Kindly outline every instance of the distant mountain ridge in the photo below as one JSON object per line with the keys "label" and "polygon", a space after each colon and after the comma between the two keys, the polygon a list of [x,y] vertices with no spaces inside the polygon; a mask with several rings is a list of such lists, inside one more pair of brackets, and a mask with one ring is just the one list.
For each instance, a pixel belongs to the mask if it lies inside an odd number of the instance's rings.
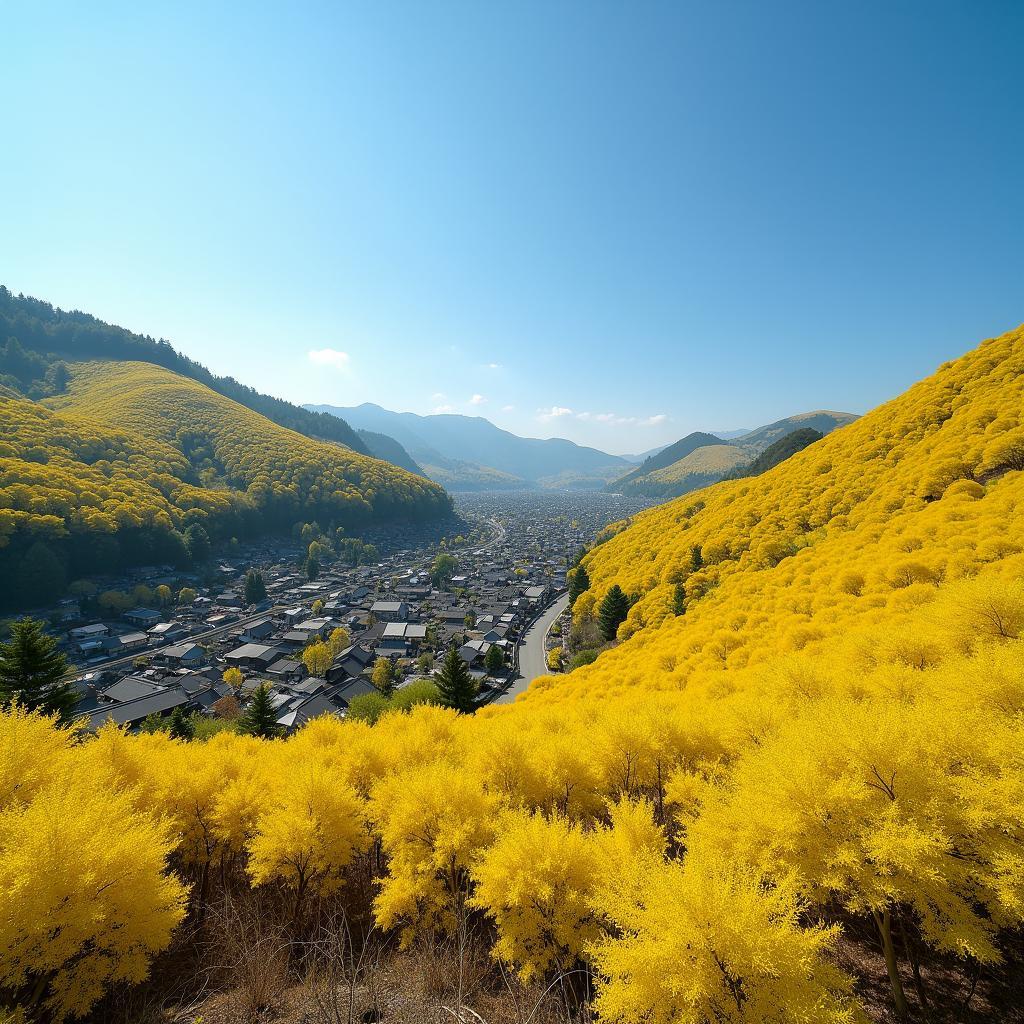
{"label": "distant mountain ridge", "polygon": [[373,431],[394,438],[424,470],[427,475],[453,489],[479,489],[486,480],[499,487],[561,487],[584,486],[598,488],[631,467],[623,458],[561,438],[542,439],[521,437],[498,427],[485,418],[451,414],[424,415],[394,412],[372,403],[351,407],[305,405],[306,410],[339,416],[358,430]]}
{"label": "distant mountain ridge", "polygon": [[694,432],[649,457],[640,465],[607,485],[606,490],[663,498],[672,498],[726,478],[760,474],[831,431],[857,419],[854,414],[824,410],[817,410],[784,418],[747,432],[726,438],[711,433]]}

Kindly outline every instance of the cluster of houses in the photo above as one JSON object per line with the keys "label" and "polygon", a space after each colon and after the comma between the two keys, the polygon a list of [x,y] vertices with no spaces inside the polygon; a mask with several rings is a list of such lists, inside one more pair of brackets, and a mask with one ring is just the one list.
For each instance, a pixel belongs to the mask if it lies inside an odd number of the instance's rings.
{"label": "cluster of houses", "polygon": [[[560,550],[523,558],[505,532],[490,547],[454,549],[459,564],[455,577],[436,586],[429,574],[436,549],[400,551],[374,565],[355,568],[328,565],[317,580],[309,582],[290,559],[261,566],[268,597],[255,608],[244,607],[244,578],[250,563],[244,559],[220,565],[218,586],[201,591],[193,604],[168,614],[152,608],[133,608],[118,619],[72,625],[65,636],[73,660],[103,659],[78,680],[81,712],[94,730],[108,720],[138,730],[151,716],[170,716],[178,709],[210,715],[236,715],[257,685],[268,684],[282,730],[290,732],[323,713],[344,716],[352,699],[373,691],[370,675],[378,659],[387,658],[395,664],[400,687],[430,671],[427,654],[439,659],[454,645],[485,694],[501,691],[515,671],[517,640],[531,620],[565,585],[565,554]],[[317,640],[328,640],[337,628],[344,628],[350,640],[320,677],[310,675],[301,654]],[[496,646],[502,653],[503,670],[489,673],[484,665],[489,651]],[[225,670],[238,669],[244,682],[238,687],[225,682]]]}

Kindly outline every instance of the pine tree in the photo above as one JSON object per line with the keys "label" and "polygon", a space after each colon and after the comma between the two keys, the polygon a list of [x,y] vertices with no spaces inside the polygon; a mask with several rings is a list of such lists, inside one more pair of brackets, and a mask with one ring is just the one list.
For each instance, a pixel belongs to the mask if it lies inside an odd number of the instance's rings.
{"label": "pine tree", "polygon": [[581,564],[568,573],[569,579],[569,602],[571,608],[580,595],[588,590],[590,586],[590,580],[586,568]]}
{"label": "pine tree", "polygon": [[281,730],[276,721],[277,715],[271,700],[269,688],[266,684],[262,684],[255,689],[248,707],[239,721],[240,730],[244,733],[266,739],[273,738],[279,735]]}
{"label": "pine tree", "polygon": [[0,644],[0,707],[17,703],[29,710],[39,710],[49,714],[57,714],[66,722],[73,717],[78,697],[71,684],[59,682],[67,669],[66,657],[58,649],[56,640],[44,633],[44,622],[25,618],[11,624],[11,639],[6,643]]}
{"label": "pine tree", "polygon": [[245,580],[245,600],[247,605],[252,605],[260,602],[266,599],[267,593],[262,573],[258,570],[254,569],[250,569],[247,574]]}
{"label": "pine tree", "polygon": [[603,599],[599,608],[599,624],[602,636],[606,641],[610,642],[615,640],[619,625],[626,619],[629,609],[629,600],[618,584],[613,584]]}
{"label": "pine tree", "polygon": [[452,646],[448,652],[436,680],[442,705],[452,708],[462,713],[472,713],[479,705],[478,688],[456,647]]}
{"label": "pine tree", "polygon": [[686,591],[685,587],[682,583],[678,583],[674,588],[672,606],[673,615],[678,616],[684,615],[686,611]]}

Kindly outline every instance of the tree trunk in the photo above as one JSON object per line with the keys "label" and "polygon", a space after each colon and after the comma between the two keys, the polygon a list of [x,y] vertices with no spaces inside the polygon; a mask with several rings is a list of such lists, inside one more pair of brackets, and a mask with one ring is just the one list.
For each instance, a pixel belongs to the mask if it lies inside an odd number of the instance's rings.
{"label": "tree trunk", "polygon": [[880,937],[888,975],[897,1013],[902,1018],[906,1018],[908,1014],[908,1006],[900,977],[897,956],[892,937],[890,912],[887,906],[880,914],[876,911],[872,912]]}

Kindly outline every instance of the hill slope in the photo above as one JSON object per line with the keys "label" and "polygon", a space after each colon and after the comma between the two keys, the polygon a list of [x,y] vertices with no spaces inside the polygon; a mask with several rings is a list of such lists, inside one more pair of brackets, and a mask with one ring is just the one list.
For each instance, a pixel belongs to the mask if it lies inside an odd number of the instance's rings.
{"label": "hill slope", "polygon": [[716,436],[702,432],[694,432],[649,456],[637,467],[608,484],[607,489],[611,491],[621,491],[640,478],[657,470],[665,468],[682,459],[700,447],[711,445],[722,445],[722,440]]}
{"label": "hill slope", "polygon": [[[66,311],[34,298],[14,294],[0,284],[0,383],[8,375],[21,393],[32,398],[41,398],[55,391],[46,376],[49,368],[60,361],[85,361],[93,359],[140,361],[150,362],[197,381],[281,425],[310,437],[341,443],[361,454],[371,453],[350,425],[339,418],[313,412],[278,398],[262,394],[230,377],[217,377],[200,364],[176,351],[168,342],[137,334],[78,311]],[[12,338],[19,350],[9,355],[4,352]]]}
{"label": "hill slope", "polygon": [[743,449],[723,443],[701,446],[672,464],[645,474],[623,487],[628,492],[654,497],[675,496],[715,482],[730,472],[746,464],[749,458]]}
{"label": "hill slope", "polygon": [[[53,596],[69,578],[142,562],[181,562],[187,558],[181,533],[192,524],[202,525],[213,539],[287,529],[300,519],[354,526],[375,519],[430,517],[446,513],[451,506],[443,490],[423,478],[330,442],[311,441],[191,380],[149,363],[72,363],[66,392],[47,400],[48,408],[23,398],[0,395],[0,567],[5,578],[20,580],[39,601]],[[30,581],[44,571],[49,585],[37,588]]]}
{"label": "hill slope", "polygon": [[[788,417],[749,432],[728,432],[731,438],[726,441],[714,435],[699,432],[691,434],[658,453],[628,474],[609,485],[607,489],[662,498],[676,497],[721,479],[740,475],[742,464],[752,462],[770,447],[798,431],[814,430],[819,436],[855,420],[854,414],[817,411]],[[768,462],[762,461],[757,470],[743,475],[754,475],[803,447],[799,439],[778,446]],[[708,448],[699,456],[695,455],[701,448]]]}
{"label": "hill slope", "polygon": [[545,439],[523,438],[497,427],[485,418],[448,414],[422,416],[411,413],[395,413],[369,402],[359,406],[343,408],[323,405],[305,406],[309,409],[336,414],[359,428],[385,433],[397,439],[421,465],[444,465],[443,460],[456,464],[473,464],[477,473],[491,469],[526,484],[538,483],[546,478],[566,479],[589,477],[605,481],[629,466],[622,458],[560,438]]}
{"label": "hill slope", "polygon": [[400,443],[388,436],[371,431],[359,430],[356,432],[370,455],[416,474],[424,475],[422,468],[416,463]]}

